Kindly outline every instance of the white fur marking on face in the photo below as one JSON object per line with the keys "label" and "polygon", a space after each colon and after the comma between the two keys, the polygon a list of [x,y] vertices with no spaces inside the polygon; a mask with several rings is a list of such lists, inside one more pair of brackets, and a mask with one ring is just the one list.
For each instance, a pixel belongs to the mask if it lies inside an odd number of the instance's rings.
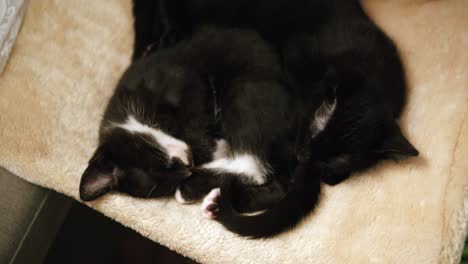
{"label": "white fur marking on face", "polygon": [[314,117],[310,125],[310,129],[312,133],[312,138],[315,138],[318,134],[324,130],[328,123],[331,118],[332,117],[336,107],[336,100],[335,98],[332,104],[325,102],[317,109],[314,115]]}
{"label": "white fur marking on face", "polygon": [[202,169],[203,168],[216,171],[236,174],[240,174],[248,176],[251,181],[256,184],[262,184],[266,182],[266,178],[270,170],[268,166],[260,161],[257,157],[252,155],[246,154],[235,154],[231,157],[227,157],[215,160],[211,162],[202,165]]}
{"label": "white fur marking on face", "polygon": [[217,198],[221,195],[221,191],[220,188],[215,188],[217,189],[212,189],[208,195],[204,198],[201,207],[203,216],[208,219],[212,219],[216,218],[215,214],[216,213],[211,210],[210,211],[210,206],[218,204],[217,203]]}
{"label": "white fur marking on face", "polygon": [[125,123],[116,125],[130,132],[134,133],[138,133],[149,134],[163,147],[162,151],[163,151],[171,158],[179,158],[184,164],[189,165],[190,162],[188,157],[188,153],[189,149],[186,143],[171,136],[165,133],[159,129],[151,127],[138,121],[131,115],[129,115],[127,120]]}
{"label": "white fur marking on face", "polygon": [[215,150],[213,153],[213,160],[215,160],[227,157],[230,147],[228,143],[225,139],[218,139],[220,140],[216,140],[215,145],[216,143]]}

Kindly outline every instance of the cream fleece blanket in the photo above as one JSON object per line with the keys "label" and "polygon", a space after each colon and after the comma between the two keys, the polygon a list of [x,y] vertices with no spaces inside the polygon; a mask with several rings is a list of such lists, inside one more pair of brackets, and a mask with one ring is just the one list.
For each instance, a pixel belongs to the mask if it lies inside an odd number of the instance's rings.
{"label": "cream fleece blanket", "polygon": [[[421,157],[397,164],[390,162],[335,187],[325,187],[319,208],[295,229],[272,239],[262,240],[250,240],[238,237],[224,230],[219,224],[202,218],[198,205],[182,206],[171,200],[140,200],[121,195],[109,195],[89,205],[95,209],[152,239],[184,255],[204,263],[457,263],[460,258],[463,240],[466,236],[468,213],[468,0],[431,1],[427,0],[367,0],[364,4],[369,13],[396,42],[402,54],[409,79],[410,91],[408,106],[401,123],[403,130],[421,153]],[[10,61],[0,82],[0,164],[28,181],[51,188],[76,198],[80,176],[95,147],[99,121],[107,101],[120,75],[129,62],[132,44],[131,1],[45,0],[33,0],[30,5]]]}

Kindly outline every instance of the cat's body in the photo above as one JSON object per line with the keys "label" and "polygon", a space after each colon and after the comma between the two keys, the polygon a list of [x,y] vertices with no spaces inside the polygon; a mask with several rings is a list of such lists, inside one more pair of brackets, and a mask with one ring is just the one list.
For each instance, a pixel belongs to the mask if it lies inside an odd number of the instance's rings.
{"label": "cat's body", "polygon": [[[213,188],[218,187],[225,181],[234,182],[236,186],[251,185],[262,185],[275,177],[275,181],[260,188],[269,192],[265,199],[259,198],[246,199],[245,197],[255,196],[259,189],[242,189],[236,203],[241,210],[252,211],[266,207],[273,200],[278,200],[283,194],[283,190],[276,180],[284,184],[288,184],[290,168],[295,166],[295,134],[297,123],[290,90],[283,83],[283,76],[277,56],[270,46],[255,32],[246,30],[230,30],[207,27],[193,34],[192,38],[182,41],[173,47],[159,50],[134,62],[124,74],[107,108],[101,125],[99,146],[82,178],[80,193],[82,200],[92,200],[111,190],[121,191],[137,197],[158,197],[172,194],[181,181],[186,179],[177,193],[179,200],[185,202],[200,199]],[[221,113],[216,113],[217,109],[222,109]]]}
{"label": "cat's body", "polygon": [[[290,227],[311,210],[317,202],[321,176],[326,183],[336,184],[347,178],[352,172],[366,169],[380,160],[400,155],[405,156],[417,155],[416,151],[402,135],[395,121],[399,115],[405,100],[405,80],[400,60],[394,44],[367,18],[357,1],[338,0],[254,1],[207,1],[185,0],[181,1],[165,1],[163,5],[153,5],[156,11],[169,14],[164,21],[150,20],[154,28],[139,33],[152,32],[153,38],[137,36],[143,20],[136,18],[137,38],[134,57],[138,58],[155,41],[154,36],[165,36],[159,47],[170,51],[156,52],[159,71],[151,72],[149,65],[136,66],[127,82],[123,77],[120,87],[129,82],[131,89],[122,89],[125,98],[134,91],[142,99],[144,112],[151,115],[159,112],[152,100],[155,96],[165,101],[163,109],[171,116],[175,107],[185,105],[177,120],[168,118],[168,127],[158,122],[160,132],[154,131],[154,123],[134,112],[133,120],[126,111],[116,115],[112,109],[106,114],[114,125],[110,127],[103,122],[100,146],[83,177],[82,185],[91,186],[94,193],[81,192],[85,200],[93,199],[111,189],[116,189],[139,197],[167,195],[183,180],[179,194],[180,201],[192,195],[193,187],[198,190],[193,199],[219,184],[222,188],[212,191],[203,204],[207,216],[217,219],[230,230],[246,236],[269,236]],[[171,45],[185,45],[206,23],[228,27],[253,28],[272,44],[281,59],[284,72],[279,71],[278,57],[260,65],[269,66],[266,76],[244,66],[241,75],[220,74],[222,66],[236,65],[236,59],[250,56],[258,61],[255,41],[245,46],[246,54],[226,52],[226,48],[236,46],[236,38],[223,42],[221,52],[213,51],[213,45],[205,45],[218,37],[214,35],[202,45],[189,47],[192,53],[171,50]],[[218,99],[223,112],[220,135],[226,139],[225,153],[209,164],[217,150],[213,134],[213,105]],[[264,199],[263,207],[275,199],[283,198],[267,211],[253,216],[240,215],[237,211],[250,200],[242,200],[243,196],[253,200]],[[147,172],[156,170],[150,166],[139,166],[137,173],[117,167],[114,161],[107,165],[104,153],[110,153],[134,172],[134,165],[144,159],[148,163],[169,164],[165,170],[159,164],[156,175]],[[277,184],[241,188],[245,184],[262,184],[274,173],[279,181],[290,187],[285,197]],[[165,153],[153,155],[150,147],[162,130],[164,142],[157,142],[156,149],[163,149]],[[199,72],[195,74],[189,70],[190,77],[180,75],[180,68],[173,69],[174,56],[177,64]],[[135,143],[135,128],[153,136],[148,146],[148,137]],[[336,98],[322,106],[330,85],[336,90]],[[236,94],[252,84],[259,87],[258,94]],[[190,96],[183,95],[188,79],[196,92]],[[189,169],[190,159],[180,153],[190,153],[191,146],[196,169]],[[117,108],[125,104],[125,100],[112,99],[109,108]],[[288,91],[277,77],[283,73],[288,75]],[[207,118],[191,123],[194,127],[185,126],[183,122],[202,117]],[[91,175],[103,175],[103,171],[108,175],[93,183]],[[232,198],[240,193],[242,202],[234,201],[236,209],[232,208]],[[233,175],[249,176],[239,183]],[[130,187],[122,188],[124,182],[139,182]],[[256,202],[246,210],[262,209]],[[118,139],[123,137],[128,144],[118,145]],[[260,114],[253,119],[243,113],[253,113]],[[163,77],[156,82],[150,82],[155,76]],[[138,87],[144,78],[143,93]],[[156,189],[160,181],[168,185]],[[218,94],[213,101],[213,86]],[[240,125],[246,125],[247,129],[237,130]],[[272,111],[279,116],[271,120]],[[237,96],[230,97],[227,91],[233,92]],[[290,121],[280,117],[294,117]],[[333,81],[328,85],[329,74]],[[195,113],[188,111],[193,106]],[[231,115],[226,112],[234,109]]]}
{"label": "cat's body", "polygon": [[[221,223],[234,232],[249,236],[267,236],[278,232],[294,224],[314,206],[318,190],[314,175],[320,175],[323,181],[332,185],[339,183],[349,177],[353,172],[367,169],[381,160],[418,155],[416,151],[401,133],[396,121],[404,107],[406,88],[403,68],[395,45],[365,14],[358,1],[350,0],[256,0],[217,1],[213,0],[183,0],[179,1],[163,1],[160,10],[171,23],[166,35],[170,38],[166,43],[175,43],[189,36],[200,26],[211,24],[227,27],[255,29],[272,44],[280,55],[284,71],[288,76],[288,84],[300,117],[309,128],[296,133],[309,133],[309,140],[302,140],[303,147],[294,153],[300,160],[294,171],[293,182],[285,199],[266,212],[255,216],[239,215],[230,205],[230,196],[233,192],[228,184],[215,191],[208,197],[206,207]],[[309,100],[323,93],[323,86],[317,90],[315,85],[325,79],[329,72],[336,76],[336,103],[325,122],[316,122],[321,116],[311,115]],[[300,109],[304,109],[302,116]]]}

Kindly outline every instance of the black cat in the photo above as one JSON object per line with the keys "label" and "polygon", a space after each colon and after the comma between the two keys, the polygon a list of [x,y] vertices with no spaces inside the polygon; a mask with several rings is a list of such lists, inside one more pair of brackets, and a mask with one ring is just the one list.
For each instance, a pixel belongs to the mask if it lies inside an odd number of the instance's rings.
{"label": "black cat", "polygon": [[[157,197],[173,194],[177,186],[185,179],[176,196],[179,201],[185,202],[197,200],[226,181],[242,186],[237,204],[246,212],[263,208],[272,200],[278,200],[284,193],[277,181],[287,183],[290,179],[288,170],[296,164],[295,151],[297,124],[296,109],[293,105],[290,89],[284,86],[283,76],[276,54],[264,40],[253,31],[205,27],[174,46],[162,49],[136,60],[123,75],[105,113],[100,130],[99,146],[82,177],[80,188],[80,198],[88,202],[112,190],[124,192],[137,197]],[[257,185],[271,182],[258,189],[244,187],[245,184]],[[269,195],[257,198],[258,190],[268,190]],[[322,99],[315,103],[320,106]]]}
{"label": "black cat", "polygon": [[[266,8],[262,1],[254,2],[255,12],[262,20],[249,18],[242,8],[250,7],[241,1],[233,4],[238,7],[233,14],[242,14],[241,22],[235,22],[239,15],[234,15],[234,19],[213,9],[206,14],[219,14],[208,19],[210,24],[219,19],[219,24],[226,26],[245,26],[255,28],[274,44],[280,52],[292,89],[276,98],[286,98],[292,91],[295,109],[310,109],[310,94],[316,93],[316,87],[330,71],[337,75],[336,100],[324,108],[329,114],[322,123],[321,106],[316,112],[296,111],[311,122],[296,118],[302,124],[309,124],[309,140],[301,141],[301,150],[293,149],[298,161],[286,169],[293,168],[293,182],[286,196],[274,207],[256,216],[239,215],[230,205],[234,177],[215,177],[215,185],[220,183],[223,196],[219,199],[220,190],[215,190],[207,198],[204,205],[207,216],[216,218],[229,229],[244,235],[265,236],[274,234],[294,224],[315,205],[318,195],[319,181],[317,175],[322,175],[325,182],[335,184],[348,177],[351,172],[367,168],[382,159],[414,155],[418,153],[401,134],[394,120],[399,114],[404,102],[405,85],[402,68],[394,45],[367,17],[357,2],[333,1],[313,1],[307,2],[297,1],[285,7],[282,2],[269,2],[274,8]],[[124,77],[107,111],[101,131],[101,143],[83,176],[80,193],[84,200],[91,200],[113,188],[140,197],[153,197],[172,193],[176,185],[190,174],[195,174],[186,180],[207,179],[206,175],[252,174],[245,169],[239,173],[238,166],[240,160],[243,169],[255,167],[254,174],[265,180],[271,171],[257,157],[233,155],[220,158],[221,162],[190,171],[189,145],[200,146],[193,157],[200,160],[199,164],[209,161],[211,153],[217,153],[212,140],[212,120],[196,121],[195,127],[185,130],[177,126],[184,117],[212,117],[213,90],[219,90],[227,76],[219,75],[215,78],[195,75],[180,75],[179,68],[168,65],[153,68],[149,59],[141,62]],[[176,43],[198,31],[197,23],[193,23],[185,33],[183,26],[174,26],[176,31],[163,33],[170,39],[165,43]],[[272,155],[287,156],[286,160],[280,157],[275,173],[280,172],[290,159],[292,136],[286,132],[285,148],[276,148]],[[217,59],[199,64],[195,68],[212,63],[228,53],[222,52],[215,56],[202,53],[213,49],[204,45],[210,42],[205,39],[205,43],[197,48],[202,50],[199,63],[211,58]],[[280,10],[291,12],[289,17],[271,22],[272,12]],[[271,189],[261,186],[255,198],[271,196]],[[177,134],[194,138],[190,145],[177,139]],[[190,102],[198,115],[179,107]],[[188,62],[195,57],[182,53],[183,63]],[[304,10],[317,15],[310,18],[301,14]],[[184,9],[184,18],[189,18],[190,9]],[[161,119],[155,128],[155,112]],[[208,67],[206,72],[210,74],[218,67]],[[197,93],[187,97],[185,92],[190,90]],[[272,27],[282,34],[271,34]],[[293,125],[300,134],[305,130]],[[163,53],[157,62],[165,62]],[[194,84],[197,89],[183,89]],[[236,42],[232,38],[224,47]],[[197,8],[204,9],[200,1]],[[245,51],[256,46],[251,44]],[[318,9],[310,9],[309,4]],[[236,124],[224,121],[229,125]]]}
{"label": "black cat", "polygon": [[[213,0],[181,0],[177,1],[164,1],[160,9],[169,18],[171,42],[177,42],[194,33],[200,25],[213,24],[220,26],[255,29],[275,47],[280,56],[294,100],[294,105],[299,109],[309,109],[311,95],[316,92],[316,84],[331,72],[336,76],[336,103],[330,116],[323,122],[302,122],[309,125],[309,140],[302,141],[302,149],[295,152],[299,161],[294,172],[293,182],[285,198],[272,208],[261,214],[254,216],[239,215],[232,207],[230,195],[235,193],[226,181],[220,190],[215,190],[206,198],[205,207],[210,215],[218,220],[229,229],[242,235],[255,236],[266,236],[274,234],[294,224],[313,207],[316,201],[318,187],[314,175],[320,175],[324,182],[333,185],[345,180],[354,172],[364,170],[385,159],[395,159],[418,155],[417,151],[401,133],[396,121],[402,111],[405,101],[406,86],[403,68],[395,44],[368,18],[357,0],[256,0],[217,1]],[[301,119],[321,120],[305,110]],[[305,177],[309,173],[313,177]]]}

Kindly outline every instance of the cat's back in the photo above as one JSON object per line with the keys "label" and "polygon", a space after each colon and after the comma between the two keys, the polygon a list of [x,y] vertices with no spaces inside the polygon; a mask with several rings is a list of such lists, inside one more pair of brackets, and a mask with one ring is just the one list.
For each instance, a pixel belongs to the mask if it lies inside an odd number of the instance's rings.
{"label": "cat's back", "polygon": [[241,74],[249,72],[253,74],[257,72],[269,72],[273,74],[278,74],[281,70],[278,57],[275,49],[254,30],[230,28],[225,28],[210,26],[206,26],[201,28],[193,34],[193,37],[181,43],[171,50],[187,65],[205,72],[212,72],[227,71],[236,74]]}

